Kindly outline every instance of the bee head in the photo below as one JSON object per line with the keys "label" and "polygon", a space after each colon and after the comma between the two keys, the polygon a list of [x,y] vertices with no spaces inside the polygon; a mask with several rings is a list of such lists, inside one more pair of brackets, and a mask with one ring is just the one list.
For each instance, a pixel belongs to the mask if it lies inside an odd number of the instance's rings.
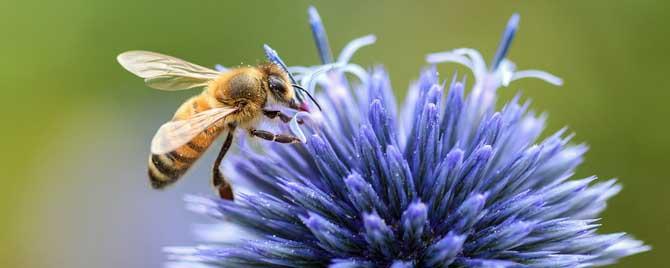
{"label": "bee head", "polygon": [[307,104],[297,100],[296,95],[296,90],[291,82],[289,77],[283,69],[275,64],[271,63],[267,63],[260,66],[261,71],[264,73],[264,85],[269,97],[276,103],[290,107],[290,108],[302,111],[307,111]]}
{"label": "bee head", "polygon": [[281,71],[281,75],[283,78],[292,89],[292,99],[288,102],[289,107],[302,111],[309,112],[309,106],[306,101],[305,94],[321,111],[321,107],[319,104],[309,91],[302,87],[298,85],[296,81],[293,76],[289,72],[287,67],[284,63],[279,56],[276,51],[266,44],[265,43],[264,48],[266,56],[270,63],[266,64],[270,65],[270,69],[279,70]]}

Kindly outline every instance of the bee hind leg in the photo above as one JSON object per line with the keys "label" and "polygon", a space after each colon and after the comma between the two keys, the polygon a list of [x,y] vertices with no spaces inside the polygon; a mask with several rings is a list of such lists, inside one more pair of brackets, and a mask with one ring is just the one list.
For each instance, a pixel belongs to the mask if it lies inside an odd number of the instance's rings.
{"label": "bee hind leg", "polygon": [[275,134],[264,130],[250,129],[249,131],[251,135],[256,137],[270,141],[281,143],[300,143],[301,141],[299,138],[291,135],[279,134]]}
{"label": "bee hind leg", "polygon": [[224,156],[230,148],[232,143],[233,137],[234,128],[232,125],[229,130],[225,141],[214,163],[212,172],[213,172],[212,182],[213,186],[217,189],[220,197],[229,200],[233,200],[234,198],[232,187],[224,177],[219,168]]}

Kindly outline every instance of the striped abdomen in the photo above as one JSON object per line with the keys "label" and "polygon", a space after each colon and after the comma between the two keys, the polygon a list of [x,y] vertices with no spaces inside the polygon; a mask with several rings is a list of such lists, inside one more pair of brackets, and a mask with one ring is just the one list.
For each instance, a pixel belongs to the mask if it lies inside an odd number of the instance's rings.
{"label": "striped abdomen", "polygon": [[[223,131],[225,127],[223,124],[215,124],[195,137],[191,141],[175,150],[165,154],[151,154],[148,163],[148,173],[152,187],[158,189],[162,188],[173,183],[181,177],[194,163],[198,159],[203,155],[206,150]],[[178,120],[187,118],[198,112],[208,109],[210,107],[205,99],[199,96],[195,96],[183,104],[176,113],[173,120]]]}

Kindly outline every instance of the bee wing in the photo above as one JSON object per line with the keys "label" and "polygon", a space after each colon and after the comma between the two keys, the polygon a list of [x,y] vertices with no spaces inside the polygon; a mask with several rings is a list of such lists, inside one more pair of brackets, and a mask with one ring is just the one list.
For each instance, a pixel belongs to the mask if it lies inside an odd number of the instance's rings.
{"label": "bee wing", "polygon": [[151,143],[151,152],[154,154],[164,154],[173,151],[186,144],[213,124],[227,116],[238,109],[226,107],[225,108],[215,108],[198,113],[187,119],[167,122],[160,127],[154,137]]}
{"label": "bee wing", "polygon": [[146,84],[152,88],[169,91],[187,89],[197,87],[206,86],[208,82],[216,78],[221,73],[214,70],[173,57],[154,52],[144,51],[128,51],[118,55],[117,60],[125,69],[138,76],[145,79]]}

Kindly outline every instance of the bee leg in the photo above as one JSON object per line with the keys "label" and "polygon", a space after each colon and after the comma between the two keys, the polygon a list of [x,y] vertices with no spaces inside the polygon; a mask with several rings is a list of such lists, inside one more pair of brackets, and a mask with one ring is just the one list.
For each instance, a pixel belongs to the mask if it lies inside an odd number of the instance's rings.
{"label": "bee leg", "polygon": [[230,148],[232,143],[233,138],[234,126],[230,126],[226,139],[214,163],[213,168],[213,177],[212,181],[213,185],[218,191],[220,197],[224,199],[230,200],[234,199],[232,188],[231,186],[224,177],[219,168],[224,156]]}
{"label": "bee leg", "polygon": [[274,134],[268,131],[263,130],[251,129],[249,131],[251,135],[259,138],[280,143],[300,143],[301,141],[299,138],[291,135],[279,134]]}
{"label": "bee leg", "polygon": [[[282,122],[287,123],[291,121],[292,117],[283,113],[280,111],[267,110],[263,110],[263,114],[267,117],[271,119],[278,117]],[[298,122],[299,124],[303,124],[303,120],[299,119]]]}

